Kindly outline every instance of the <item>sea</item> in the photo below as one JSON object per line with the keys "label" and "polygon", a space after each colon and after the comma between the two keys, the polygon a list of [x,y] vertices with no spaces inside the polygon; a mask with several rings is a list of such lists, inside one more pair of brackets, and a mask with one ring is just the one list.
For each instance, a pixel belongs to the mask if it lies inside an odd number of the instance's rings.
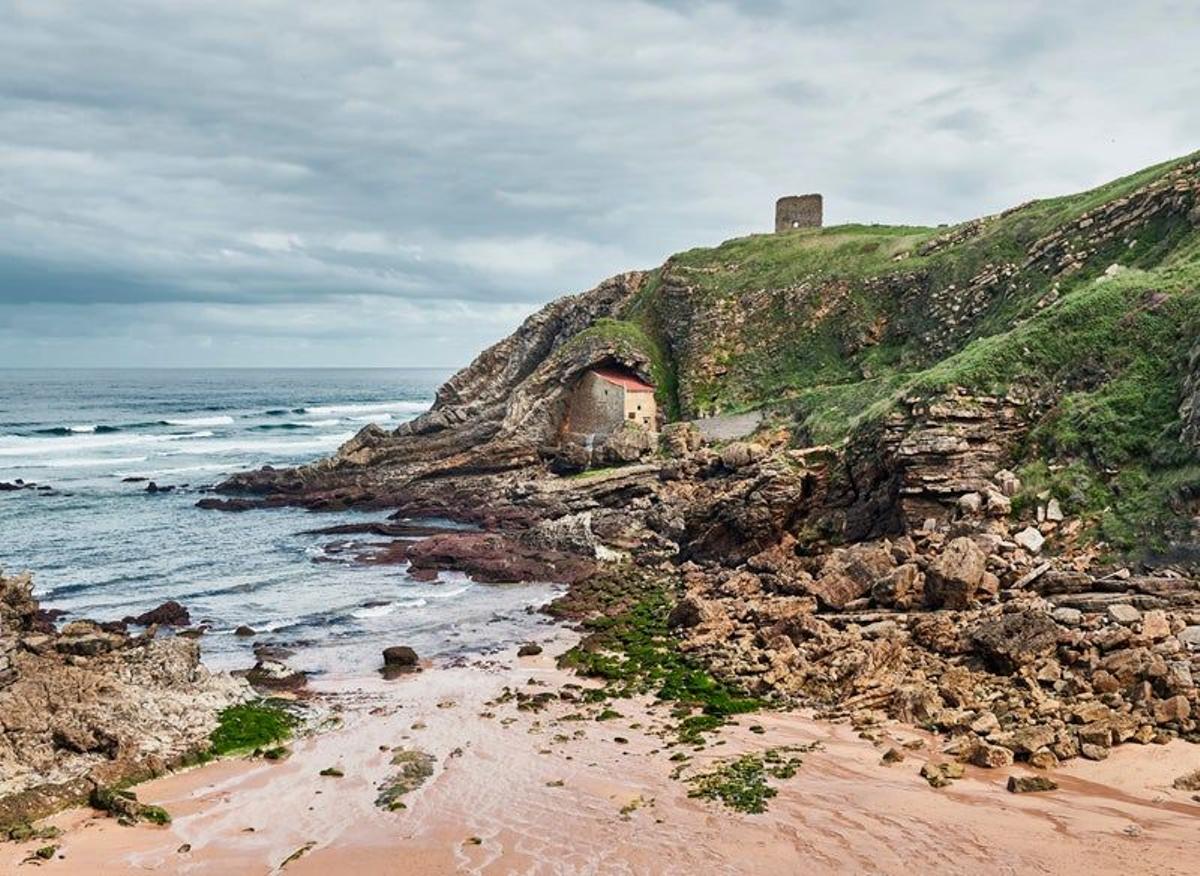
{"label": "sea", "polygon": [[[548,634],[545,622],[534,609],[552,597],[556,586],[545,582],[510,585],[475,584],[461,574],[443,574],[437,583],[412,581],[404,566],[363,566],[326,547],[348,537],[306,534],[309,530],[338,523],[386,518],[386,512],[319,513],[285,508],[234,513],[197,509],[195,503],[228,474],[265,465],[292,466],[325,457],[370,422],[390,429],[428,409],[449,371],[414,369],[0,370],[0,482],[36,484],[34,488],[0,492],[0,571],[31,571],[42,607],[67,611],[60,623],[83,617],[106,621],[139,614],[173,598],[189,609],[193,623],[208,626],[200,640],[204,662],[215,669],[246,668],[253,664],[252,642],[273,642],[293,648],[292,665],[315,673],[351,674],[375,670],[383,647],[404,643],[428,659],[487,653]],[[254,640],[233,635],[241,624],[260,633]],[[161,490],[147,492],[149,480]]]}

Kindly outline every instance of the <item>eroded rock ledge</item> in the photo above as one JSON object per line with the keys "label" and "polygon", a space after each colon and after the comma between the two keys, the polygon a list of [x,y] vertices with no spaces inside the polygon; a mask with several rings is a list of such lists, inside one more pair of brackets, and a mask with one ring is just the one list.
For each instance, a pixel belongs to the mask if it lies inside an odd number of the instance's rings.
{"label": "eroded rock ledge", "polygon": [[633,272],[612,277],[589,292],[556,300],[527,319],[516,332],[484,352],[439,389],[432,410],[390,432],[374,425],[367,426],[328,460],[290,470],[265,469],[236,475],[220,486],[221,491],[266,495],[268,502],[300,501],[335,508],[348,503],[388,507],[394,491],[416,480],[459,474],[502,472],[540,463],[540,449],[556,443],[569,391],[585,369],[613,363],[648,378],[650,364],[645,352],[617,337],[586,332],[599,320],[615,316],[626,308],[645,282],[645,273]]}

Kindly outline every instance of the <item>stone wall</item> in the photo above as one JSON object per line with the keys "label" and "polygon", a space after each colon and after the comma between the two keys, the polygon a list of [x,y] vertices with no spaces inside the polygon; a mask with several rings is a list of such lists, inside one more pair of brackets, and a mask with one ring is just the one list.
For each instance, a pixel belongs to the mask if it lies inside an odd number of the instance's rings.
{"label": "stone wall", "polygon": [[606,434],[621,426],[625,417],[625,391],[601,378],[592,371],[583,376],[572,394],[565,425],[566,431],[584,434]]}
{"label": "stone wall", "polygon": [[657,432],[657,418],[656,405],[653,393],[627,391],[624,395],[624,401],[623,420],[634,422],[650,432]]}
{"label": "stone wall", "polygon": [[815,193],[803,195],[782,197],[776,202],[775,219],[775,229],[777,233],[803,228],[820,228],[823,222],[823,196]]}

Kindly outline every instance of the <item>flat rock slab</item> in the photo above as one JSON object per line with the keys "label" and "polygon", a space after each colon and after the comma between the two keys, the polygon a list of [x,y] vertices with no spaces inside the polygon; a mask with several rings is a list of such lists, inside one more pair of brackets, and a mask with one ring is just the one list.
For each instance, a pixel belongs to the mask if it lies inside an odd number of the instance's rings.
{"label": "flat rock slab", "polygon": [[692,421],[706,441],[727,441],[746,437],[754,433],[762,423],[764,416],[761,411],[751,411],[746,413],[703,418]]}

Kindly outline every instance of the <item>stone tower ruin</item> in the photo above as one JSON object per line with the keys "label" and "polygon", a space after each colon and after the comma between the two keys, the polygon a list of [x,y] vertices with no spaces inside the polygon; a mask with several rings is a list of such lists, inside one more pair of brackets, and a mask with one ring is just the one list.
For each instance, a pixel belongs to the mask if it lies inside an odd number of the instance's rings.
{"label": "stone tower ruin", "polygon": [[777,200],[775,214],[775,232],[779,233],[802,228],[818,228],[822,226],[823,216],[823,199],[820,193],[783,197]]}

